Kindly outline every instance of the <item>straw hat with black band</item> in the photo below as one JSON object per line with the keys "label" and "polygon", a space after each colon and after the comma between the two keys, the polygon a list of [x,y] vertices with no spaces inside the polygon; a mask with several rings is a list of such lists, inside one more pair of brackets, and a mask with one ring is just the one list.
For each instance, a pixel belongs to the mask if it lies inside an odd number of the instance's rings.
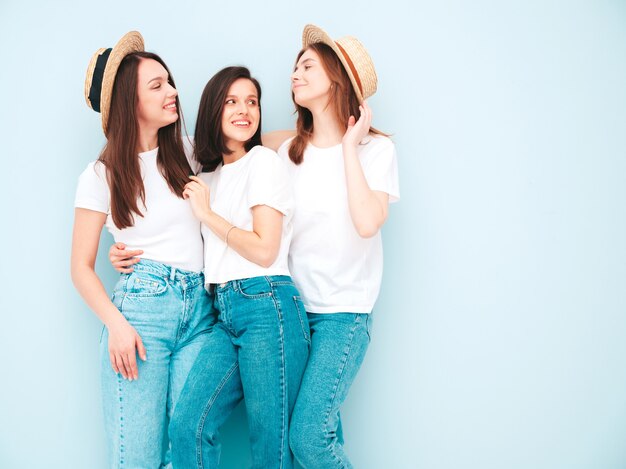
{"label": "straw hat with black band", "polygon": [[102,125],[105,135],[107,134],[107,127],[113,86],[118,69],[122,60],[131,53],[144,51],[144,43],[143,38],[139,32],[132,31],[125,34],[117,43],[113,48],[101,48],[94,54],[88,66],[85,84],[85,98],[88,106],[102,115]]}
{"label": "straw hat with black band", "polygon": [[323,43],[331,47],[338,57],[343,65],[351,81],[360,103],[374,94],[377,88],[377,77],[372,59],[362,44],[356,38],[349,36],[334,40],[324,31],[320,28],[311,24],[309,24],[304,27],[302,40],[304,49],[315,43]]}

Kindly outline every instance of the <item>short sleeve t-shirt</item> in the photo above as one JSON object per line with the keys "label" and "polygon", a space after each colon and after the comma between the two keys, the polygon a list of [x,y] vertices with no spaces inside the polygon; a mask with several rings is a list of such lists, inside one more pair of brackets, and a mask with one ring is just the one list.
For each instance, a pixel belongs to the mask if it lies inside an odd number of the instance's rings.
{"label": "short sleeve t-shirt", "polygon": [[[303,161],[300,165],[293,164],[288,155],[291,139],[283,143],[277,152],[287,164],[294,190],[295,208],[293,223],[293,233],[289,255],[289,269],[296,285],[302,295],[306,311],[312,313],[337,313],[341,312],[370,313],[378,296],[382,279],[383,261],[382,241],[380,232],[370,238],[360,238],[353,224],[349,211],[342,144],[327,148],[318,148],[310,144],[305,149]],[[383,136],[370,136],[357,150],[364,174],[370,189],[387,193],[391,203],[400,200],[396,153],[392,140]]]}
{"label": "short sleeve t-shirt", "polygon": [[[134,225],[123,229],[117,228],[113,222],[110,206],[110,190],[107,180],[105,167],[100,161],[90,162],[79,178],[74,207],[87,209],[107,214],[105,225],[116,241],[126,244],[128,249],[141,249],[145,252],[141,257],[166,264],[180,269],[197,272],[203,270],[203,244],[200,228],[200,223],[193,214],[189,202],[172,193],[166,181],[161,174],[157,165],[158,148],[138,154],[145,192],[145,206],[139,201],[139,208],[143,216],[134,214]],[[192,143],[184,138],[186,155],[193,171],[199,170],[199,166],[192,158]]]}
{"label": "short sleeve t-shirt", "polygon": [[219,165],[212,173],[203,173],[199,176],[210,187],[211,207],[213,211],[240,229],[252,231],[253,227],[252,208],[259,205],[266,205],[284,214],[280,250],[275,262],[269,267],[265,268],[246,259],[227,246],[223,239],[214,234],[209,228],[203,225],[202,229],[205,245],[205,278],[207,283],[223,283],[231,280],[270,275],[289,275],[288,262],[288,252],[292,233],[293,197],[286,166],[274,152],[266,147],[256,146],[240,159],[227,165]]}

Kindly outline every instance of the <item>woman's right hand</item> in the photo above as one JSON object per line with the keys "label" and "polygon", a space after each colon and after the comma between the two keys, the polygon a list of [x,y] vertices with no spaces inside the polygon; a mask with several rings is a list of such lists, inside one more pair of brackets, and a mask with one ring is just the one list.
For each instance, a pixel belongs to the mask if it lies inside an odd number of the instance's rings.
{"label": "woman's right hand", "polygon": [[194,215],[197,219],[206,224],[207,217],[211,212],[210,189],[206,183],[200,178],[196,176],[190,176],[191,181],[185,185],[183,193],[183,198],[189,200]]}
{"label": "woman's right hand", "polygon": [[108,327],[109,338],[108,339],[108,345],[112,369],[117,373],[120,373],[124,378],[132,381],[138,379],[138,371],[136,359],[137,353],[144,362],[147,358],[146,351],[141,338],[136,331],[125,318],[121,317],[117,322]]}
{"label": "woman's right hand", "polygon": [[109,250],[109,258],[112,265],[119,273],[130,273],[134,270],[132,266],[140,261],[139,255],[143,254],[143,250],[126,250],[126,245],[123,243],[114,243]]}
{"label": "woman's right hand", "polygon": [[366,101],[364,101],[359,107],[360,115],[358,121],[354,116],[350,116],[347,125],[347,129],[342,139],[343,144],[356,148],[359,143],[368,135],[371,129],[372,112]]}

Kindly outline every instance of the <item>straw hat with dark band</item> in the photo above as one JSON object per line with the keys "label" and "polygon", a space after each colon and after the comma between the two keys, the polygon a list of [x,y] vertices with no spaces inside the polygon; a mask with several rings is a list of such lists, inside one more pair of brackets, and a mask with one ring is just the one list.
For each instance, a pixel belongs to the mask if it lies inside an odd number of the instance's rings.
{"label": "straw hat with dark band", "polygon": [[113,48],[104,49],[104,48],[99,49],[93,56],[88,66],[85,84],[85,98],[88,106],[102,115],[102,126],[106,136],[112,90],[117,71],[123,58],[134,52],[144,51],[144,42],[140,33],[136,31],[131,31],[124,35]]}
{"label": "straw hat with dark band", "polygon": [[360,103],[374,94],[377,88],[377,78],[373,62],[365,48],[356,38],[349,36],[343,37],[335,41],[327,33],[317,26],[309,24],[304,27],[303,34],[303,49],[314,43],[323,43],[331,47],[342,63],[351,81]]}

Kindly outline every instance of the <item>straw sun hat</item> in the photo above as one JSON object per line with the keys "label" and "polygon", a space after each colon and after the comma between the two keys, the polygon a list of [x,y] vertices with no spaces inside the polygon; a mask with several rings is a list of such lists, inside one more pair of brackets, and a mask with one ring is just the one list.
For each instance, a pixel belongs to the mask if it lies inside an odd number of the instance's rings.
{"label": "straw sun hat", "polygon": [[105,135],[107,134],[107,127],[111,102],[111,96],[116,74],[122,60],[128,55],[134,52],[144,51],[144,43],[143,38],[139,32],[132,31],[125,34],[117,43],[113,48],[100,48],[93,56],[88,66],[85,84],[85,98],[88,106],[102,115],[102,125]]}
{"label": "straw sun hat", "polygon": [[374,94],[377,88],[377,77],[372,60],[365,48],[356,38],[349,36],[343,37],[335,41],[324,31],[320,28],[311,24],[307,24],[303,31],[303,49],[314,43],[323,43],[331,47],[342,63],[351,81],[360,103]]}

